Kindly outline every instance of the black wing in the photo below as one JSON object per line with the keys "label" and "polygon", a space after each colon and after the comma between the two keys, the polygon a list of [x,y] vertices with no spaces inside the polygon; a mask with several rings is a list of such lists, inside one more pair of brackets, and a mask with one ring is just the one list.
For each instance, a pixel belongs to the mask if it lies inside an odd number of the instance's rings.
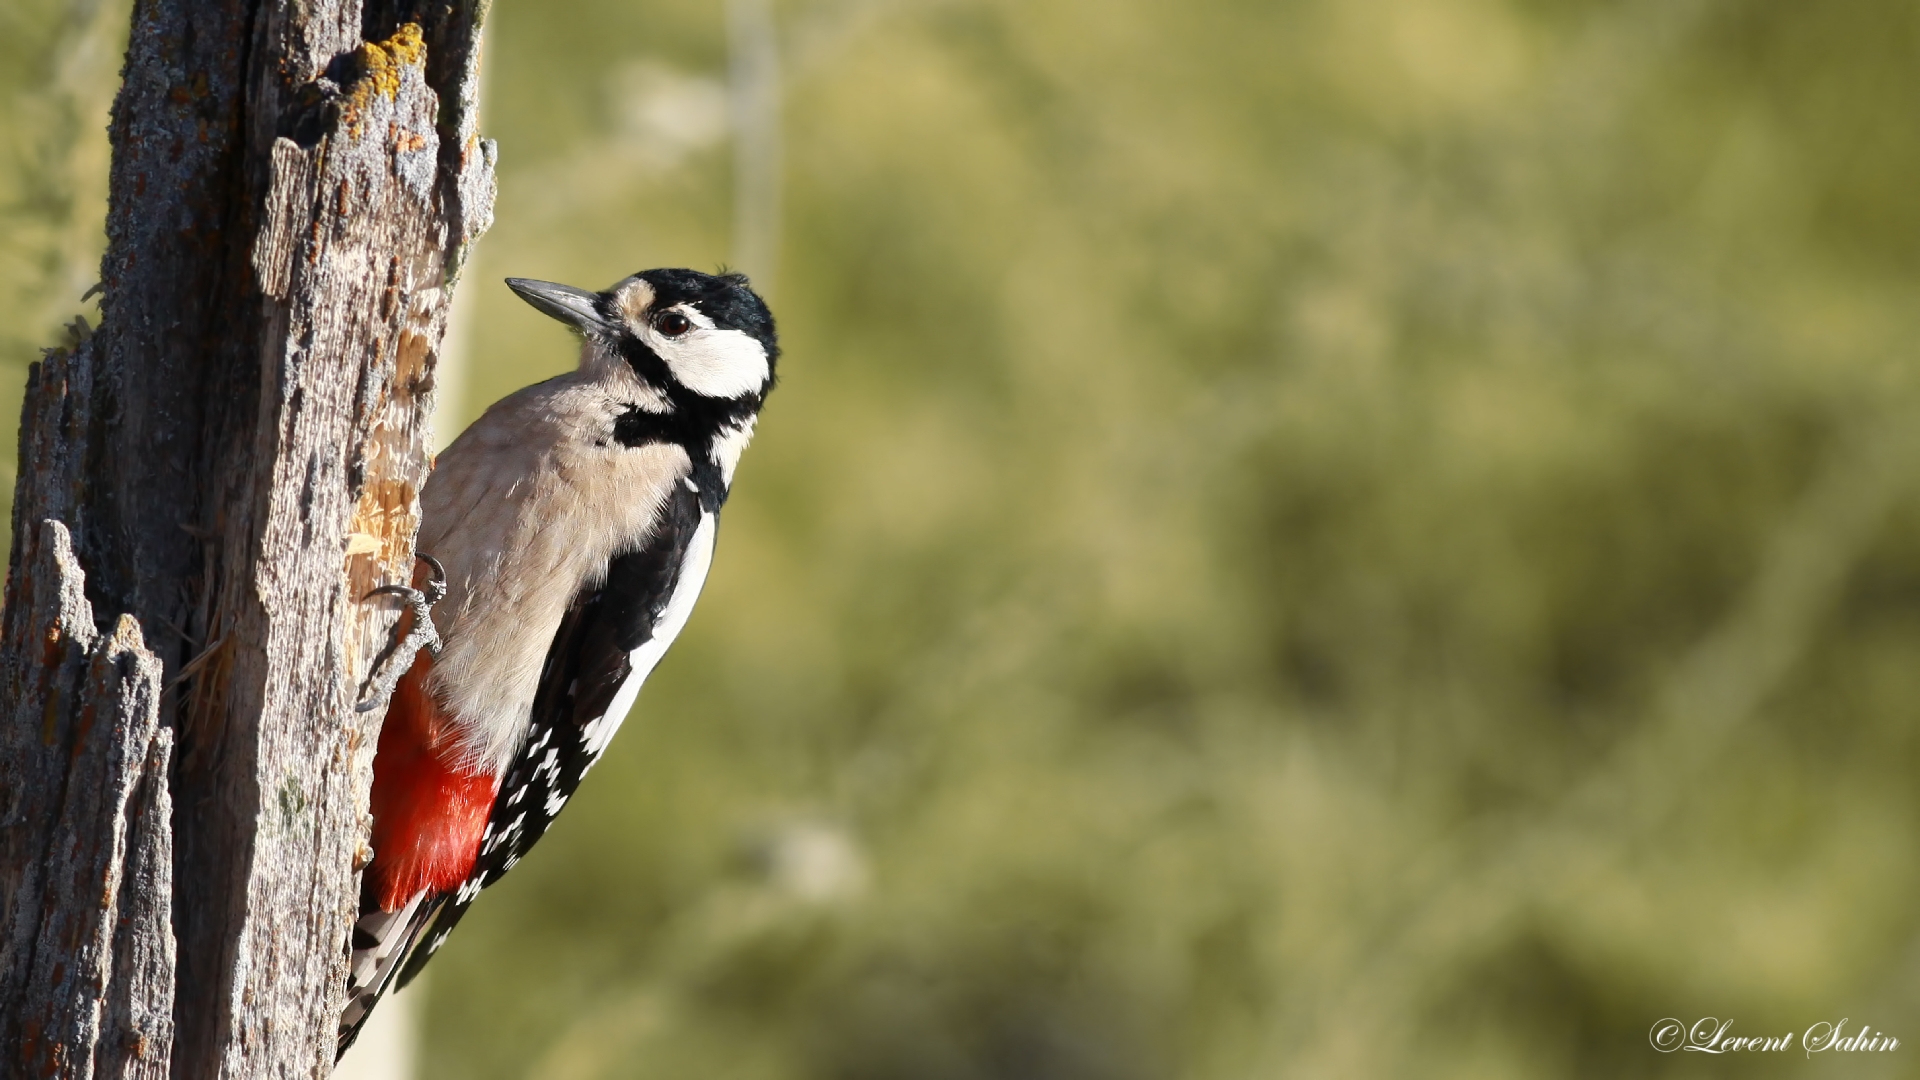
{"label": "black wing", "polygon": [[532,709],[526,742],[507,771],[482,840],[480,855],[467,882],[457,891],[434,900],[397,980],[402,988],[417,975],[482,889],[500,879],[540,838],[602,752],[606,739],[590,743],[593,726],[622,720],[607,713],[629,679],[646,677],[634,669],[633,656],[651,639],[681,585],[699,588],[698,581],[682,581],[688,556],[705,515],[699,492],[686,482],[674,485],[645,547],[612,560],[605,583],[577,595],[563,619],[547,656]]}

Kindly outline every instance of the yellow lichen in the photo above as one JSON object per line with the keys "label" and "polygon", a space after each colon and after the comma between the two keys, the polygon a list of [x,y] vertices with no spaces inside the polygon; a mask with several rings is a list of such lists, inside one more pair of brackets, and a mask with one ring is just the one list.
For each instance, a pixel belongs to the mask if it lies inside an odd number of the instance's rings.
{"label": "yellow lichen", "polygon": [[401,26],[386,45],[399,61],[410,64],[423,62],[426,48],[421,27],[416,23],[409,22]]}
{"label": "yellow lichen", "polygon": [[405,65],[422,63],[425,55],[425,44],[420,27],[414,23],[406,23],[390,39],[382,43],[367,42],[361,46],[359,59],[362,72],[363,85],[391,100],[397,96],[400,87],[401,69]]}
{"label": "yellow lichen", "polygon": [[343,116],[349,136],[359,138],[362,110],[376,93],[390,100],[398,98],[404,66],[424,63],[426,47],[420,27],[414,23],[403,24],[387,42],[364,42],[355,54],[356,77],[343,109]]}

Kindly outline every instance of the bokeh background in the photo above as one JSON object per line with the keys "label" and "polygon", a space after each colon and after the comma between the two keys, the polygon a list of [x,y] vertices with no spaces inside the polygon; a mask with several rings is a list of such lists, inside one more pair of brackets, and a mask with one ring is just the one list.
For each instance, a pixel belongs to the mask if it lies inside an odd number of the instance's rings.
{"label": "bokeh background", "polygon": [[[499,216],[461,288],[470,363],[450,423],[571,362],[566,336],[497,284],[508,273],[599,287],[643,266],[747,263],[770,287],[786,345],[782,381],[739,476],[706,599],[566,821],[471,914],[436,962],[423,1007],[422,1077],[863,1080],[1920,1075],[1920,729],[1920,7],[1900,0],[784,0],[499,0],[490,19],[485,129],[501,143]],[[25,364],[77,313],[98,252],[106,114],[126,11],[105,0],[7,0],[0,12],[0,410],[14,416]],[[1733,1017],[1736,1034],[1780,1033],[1847,1018],[1905,1041],[1893,1055],[1659,1055],[1646,1034],[1661,1017]]]}

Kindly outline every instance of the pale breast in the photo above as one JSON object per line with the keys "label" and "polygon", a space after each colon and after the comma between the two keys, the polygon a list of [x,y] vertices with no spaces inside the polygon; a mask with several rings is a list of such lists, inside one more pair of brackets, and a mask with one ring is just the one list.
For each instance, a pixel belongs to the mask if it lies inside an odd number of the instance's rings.
{"label": "pale breast", "polygon": [[430,682],[437,699],[458,719],[463,754],[474,767],[504,770],[523,736],[548,648],[573,597],[603,576],[610,558],[644,543],[672,485],[691,470],[686,452],[673,443],[626,448],[611,438],[614,418],[633,406],[580,376],[564,376],[520,391],[498,403],[442,453],[423,491],[419,550],[439,558],[447,569],[449,593],[434,611],[445,645]]}

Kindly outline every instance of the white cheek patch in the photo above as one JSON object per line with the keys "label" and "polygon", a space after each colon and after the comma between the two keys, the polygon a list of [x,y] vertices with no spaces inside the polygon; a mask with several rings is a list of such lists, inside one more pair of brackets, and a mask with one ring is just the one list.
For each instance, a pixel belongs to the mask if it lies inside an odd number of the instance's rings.
{"label": "white cheek patch", "polygon": [[765,349],[758,340],[739,330],[709,328],[697,325],[679,338],[668,339],[654,331],[648,334],[649,343],[667,365],[677,380],[698,395],[716,398],[734,398],[759,391],[768,377],[769,369]]}

